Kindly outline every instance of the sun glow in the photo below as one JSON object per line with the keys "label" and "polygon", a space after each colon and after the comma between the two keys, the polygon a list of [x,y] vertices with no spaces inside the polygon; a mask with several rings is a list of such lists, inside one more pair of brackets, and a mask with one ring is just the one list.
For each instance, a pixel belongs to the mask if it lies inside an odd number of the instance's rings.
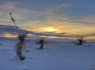
{"label": "sun glow", "polygon": [[5,33],[3,36],[9,38],[16,38],[17,36],[18,35],[14,35],[9,33]]}
{"label": "sun glow", "polygon": [[46,32],[56,32],[57,29],[53,27],[47,27],[42,29]]}

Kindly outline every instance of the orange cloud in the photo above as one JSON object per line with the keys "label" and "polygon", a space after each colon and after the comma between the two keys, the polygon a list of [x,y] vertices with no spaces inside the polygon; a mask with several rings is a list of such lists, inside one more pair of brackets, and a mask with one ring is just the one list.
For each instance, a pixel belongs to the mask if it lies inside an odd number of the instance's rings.
{"label": "orange cloud", "polygon": [[95,40],[95,36],[86,36],[88,37],[84,37],[84,39],[89,40]]}
{"label": "orange cloud", "polygon": [[10,38],[16,38],[18,36],[13,34],[8,33],[4,33],[3,37]]}

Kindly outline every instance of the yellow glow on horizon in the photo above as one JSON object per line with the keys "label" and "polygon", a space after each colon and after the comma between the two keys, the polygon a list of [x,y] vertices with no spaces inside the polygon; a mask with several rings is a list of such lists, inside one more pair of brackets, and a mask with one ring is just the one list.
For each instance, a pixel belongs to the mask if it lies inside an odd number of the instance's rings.
{"label": "yellow glow on horizon", "polygon": [[[5,33],[3,36],[3,37],[10,38],[17,38],[17,35],[14,35],[9,33]],[[95,36],[87,36],[82,38],[85,40],[95,40]],[[39,37],[50,38],[64,38],[64,35],[63,37],[51,36],[41,36]],[[70,37],[72,38],[68,37],[67,38],[67,39],[76,40],[77,40],[77,37],[72,37],[74,38]],[[28,36],[32,36],[32,34],[28,34]]]}
{"label": "yellow glow on horizon", "polygon": [[57,29],[53,27],[47,27],[42,29],[46,32],[56,32]]}
{"label": "yellow glow on horizon", "polygon": [[33,29],[25,29],[27,30],[40,33],[41,32],[49,32],[60,33],[64,33],[70,35],[74,34],[74,35],[78,34],[76,35],[83,35],[95,32],[95,27],[93,26],[85,26],[71,25],[63,25],[65,26],[59,25],[53,25],[55,26],[51,25],[53,26],[43,26],[37,27]]}
{"label": "yellow glow on horizon", "polygon": [[5,33],[4,36],[4,37],[11,38],[16,38],[17,36],[18,35],[14,35],[9,33]]}
{"label": "yellow glow on horizon", "polygon": [[[6,33],[2,36],[8,38],[17,38],[17,35],[12,34],[8,33]],[[27,34],[28,37],[33,36],[32,34]]]}
{"label": "yellow glow on horizon", "polygon": [[[95,36],[86,36],[88,37],[83,37],[83,40],[95,40]],[[67,38],[72,40],[76,40],[78,39],[74,37],[72,38]]]}
{"label": "yellow glow on horizon", "polygon": [[[95,33],[95,26],[93,25],[86,25],[83,23],[84,24],[76,22],[70,22],[72,23],[58,20],[53,19],[55,20],[47,20],[41,21],[39,20],[31,21],[25,25],[23,25],[28,27],[32,26],[30,27],[34,26],[35,27],[28,29],[30,28],[26,28],[26,30],[32,31],[36,33],[44,33],[45,32],[46,33],[51,32],[52,33],[61,34],[62,35],[63,34],[62,38],[63,36],[64,38],[64,35],[71,39],[76,40],[76,36],[75,38],[71,38],[75,35],[83,36],[87,35],[86,36],[88,35],[88,36],[89,37],[86,37],[84,38],[88,40],[89,39],[93,40],[91,39],[94,39],[95,41],[95,37],[93,37],[89,36],[90,34],[91,34]],[[55,36],[51,36],[51,38],[58,38]],[[36,23],[40,23],[42,24],[37,24],[36,26]],[[50,37],[49,35],[48,37]]]}
{"label": "yellow glow on horizon", "polygon": [[95,40],[95,36],[88,36],[83,38],[86,40]]}

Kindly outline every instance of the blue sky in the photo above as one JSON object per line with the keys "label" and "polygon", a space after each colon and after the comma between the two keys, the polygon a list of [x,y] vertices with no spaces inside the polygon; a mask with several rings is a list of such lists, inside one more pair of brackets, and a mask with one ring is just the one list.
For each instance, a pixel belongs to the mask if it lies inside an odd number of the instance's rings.
{"label": "blue sky", "polygon": [[[68,36],[72,37],[87,36],[95,36],[95,0],[0,0],[0,24],[5,26],[5,27],[9,26],[13,26],[15,25],[11,22],[10,17],[8,13],[11,12],[16,21],[17,25],[22,29],[27,30],[33,32],[32,35],[40,35],[40,37],[42,32],[42,36],[53,36],[64,37]],[[9,34],[11,33],[4,29],[3,34],[4,34],[10,33]],[[47,34],[48,32],[49,34],[49,35]]]}
{"label": "blue sky", "polygon": [[[70,15],[75,16],[95,16],[95,12],[94,14],[95,10],[95,7],[94,9],[95,5],[95,0],[1,0],[2,5],[3,3],[7,3],[10,2],[8,3],[12,2],[18,7],[24,8],[37,11],[43,11],[41,12],[45,11],[46,8],[52,8],[50,7],[55,8],[61,7],[62,8],[58,11],[60,12],[56,12],[59,13],[59,14],[67,10],[67,13],[68,11]],[[63,4],[63,8],[62,6]],[[66,5],[68,6],[65,6]],[[65,10],[64,9],[65,7]]]}

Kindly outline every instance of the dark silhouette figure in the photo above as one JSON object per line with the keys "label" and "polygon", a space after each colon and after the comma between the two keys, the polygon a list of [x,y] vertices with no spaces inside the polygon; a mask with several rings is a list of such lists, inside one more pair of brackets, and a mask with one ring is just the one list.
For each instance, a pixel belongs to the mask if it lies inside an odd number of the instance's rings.
{"label": "dark silhouette figure", "polygon": [[42,37],[39,41],[40,44],[40,48],[38,49],[43,49],[44,45],[44,39]]}
{"label": "dark silhouette figure", "polygon": [[84,38],[79,38],[77,39],[78,41],[77,45],[83,45],[84,40],[82,39]]}
{"label": "dark silhouette figure", "polygon": [[43,37],[39,39],[38,42],[35,43],[40,44],[39,50],[40,49],[44,49],[44,44],[45,42]]}

